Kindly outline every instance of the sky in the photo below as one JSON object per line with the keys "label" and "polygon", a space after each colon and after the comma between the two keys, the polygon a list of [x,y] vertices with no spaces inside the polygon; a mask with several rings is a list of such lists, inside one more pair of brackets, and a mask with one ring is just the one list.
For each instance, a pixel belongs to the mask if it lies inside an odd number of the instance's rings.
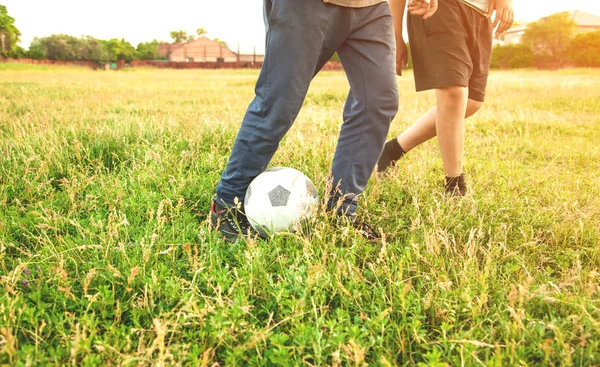
{"label": "sky", "polygon": [[[261,54],[264,50],[264,26],[262,14],[262,0],[170,0],[166,1],[146,0],[0,0],[0,4],[5,5],[22,34],[21,46],[28,48],[33,37],[42,37],[58,33],[63,33],[76,36],[89,35],[99,39],[124,38],[135,46],[139,43],[156,39],[160,41],[169,41],[170,31],[185,30],[195,34],[196,29],[202,27],[206,29],[210,38],[219,38],[227,42],[233,51],[237,51],[239,43],[241,53],[252,53],[255,47]],[[600,0],[514,0],[515,18],[521,21],[532,21],[559,11],[580,10],[600,16]]]}

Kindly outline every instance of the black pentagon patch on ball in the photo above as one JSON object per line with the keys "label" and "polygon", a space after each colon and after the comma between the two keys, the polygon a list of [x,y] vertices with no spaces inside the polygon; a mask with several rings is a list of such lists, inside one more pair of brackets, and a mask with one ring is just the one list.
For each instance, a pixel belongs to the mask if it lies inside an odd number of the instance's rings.
{"label": "black pentagon patch on ball", "polygon": [[280,184],[268,193],[269,199],[273,207],[277,207],[286,206],[288,202],[291,192],[287,190],[283,187]]}

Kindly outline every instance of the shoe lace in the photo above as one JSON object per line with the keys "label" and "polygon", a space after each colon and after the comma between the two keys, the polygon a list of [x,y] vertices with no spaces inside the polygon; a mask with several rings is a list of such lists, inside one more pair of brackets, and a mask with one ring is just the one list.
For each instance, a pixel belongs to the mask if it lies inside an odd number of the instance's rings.
{"label": "shoe lace", "polygon": [[246,215],[241,212],[238,212],[237,218],[239,225],[244,233],[246,233],[249,231],[247,230],[252,230],[251,224],[250,223]]}
{"label": "shoe lace", "polygon": [[247,218],[241,211],[234,209],[228,213],[225,217],[228,223],[234,231],[238,233],[247,234],[252,227]]}

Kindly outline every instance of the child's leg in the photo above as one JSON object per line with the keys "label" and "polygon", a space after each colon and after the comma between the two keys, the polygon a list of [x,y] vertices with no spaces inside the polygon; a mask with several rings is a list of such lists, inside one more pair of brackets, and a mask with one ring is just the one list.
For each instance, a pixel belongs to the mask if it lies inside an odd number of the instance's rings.
{"label": "child's leg", "polygon": [[[438,10],[430,19],[424,20],[415,16],[408,15],[408,29],[415,81],[417,91],[429,90],[433,89],[437,90],[438,108],[429,111],[412,127],[398,139],[393,139],[387,143],[378,163],[378,171],[383,171],[407,151],[436,135],[440,138],[440,147],[447,175],[462,172],[462,154],[464,142],[464,117],[477,110],[484,98],[490,60],[492,43],[491,23],[489,19],[472,8],[457,0],[439,0]],[[457,186],[460,195],[464,195],[466,189],[462,175],[459,180],[453,180],[452,176],[446,186],[447,192],[455,192],[452,186]],[[469,90],[468,98],[480,103],[468,103],[464,90],[467,86]],[[447,100],[458,100],[460,104],[452,106]],[[451,91],[456,88],[461,88],[462,92]]]}
{"label": "child's leg", "polygon": [[[433,107],[422,116],[411,126],[396,138],[387,142],[377,164],[378,168],[378,172],[382,172],[393,166],[398,159],[417,146],[431,139],[437,135],[436,130],[436,122],[438,110],[437,107]],[[467,104],[465,119],[471,116],[479,110],[483,103],[469,98]]]}
{"label": "child's leg", "polygon": [[[436,135],[436,117],[438,112],[437,107],[433,107],[422,116],[412,125],[397,137],[397,141],[404,151],[405,153],[408,152],[419,145],[435,137]],[[465,115],[465,119],[476,113],[481,107],[483,103],[472,99],[468,99],[466,112]]]}
{"label": "child's leg", "polygon": [[436,124],[436,128],[440,150],[442,156],[444,169],[446,176],[451,177],[461,176],[462,172],[464,141],[464,117],[466,112],[467,100],[467,88],[460,86],[451,86],[437,89],[436,88],[437,109]]}

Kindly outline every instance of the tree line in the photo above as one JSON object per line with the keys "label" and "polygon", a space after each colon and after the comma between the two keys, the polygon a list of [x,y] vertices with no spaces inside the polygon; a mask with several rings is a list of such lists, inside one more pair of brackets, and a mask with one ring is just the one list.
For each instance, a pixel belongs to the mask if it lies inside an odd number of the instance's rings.
{"label": "tree line", "polygon": [[[64,34],[57,34],[46,37],[34,38],[28,50],[26,50],[18,45],[21,34],[15,25],[15,19],[10,17],[5,6],[0,5],[0,56],[6,58],[22,58],[43,59],[65,61],[91,61],[101,63],[123,60],[127,62],[134,60],[156,60],[165,59],[158,52],[158,47],[162,42],[156,40],[139,43],[136,48],[129,42],[124,39],[101,40],[90,36],[76,37]],[[207,30],[199,27],[194,35],[182,30],[169,32],[173,42],[188,42],[207,35]],[[217,39],[213,40],[226,47],[228,46],[224,41]]]}
{"label": "tree line", "polygon": [[151,60],[162,59],[157,50],[160,42],[156,40],[149,42],[139,43],[136,49],[127,41],[123,39],[100,40],[90,36],[78,37],[63,34],[59,34],[41,38],[34,38],[28,50],[12,56],[36,59],[42,59],[68,61],[92,61],[100,63],[122,60],[129,62],[133,60]]}
{"label": "tree line", "polygon": [[557,13],[528,24],[519,44],[499,45],[495,47],[492,56],[492,67],[499,68],[558,67],[570,66],[587,67],[600,67],[600,30],[591,32],[580,33],[576,32],[577,25],[571,18],[569,13]]}
{"label": "tree line", "polygon": [[145,60],[162,58],[158,53],[159,41],[143,42],[134,47],[128,41],[121,39],[100,40],[90,36],[79,37],[63,34],[57,34],[40,38],[35,37],[27,51],[18,45],[21,34],[15,24],[15,19],[10,16],[5,6],[0,5],[0,56],[7,58],[22,58],[45,59],[67,61],[92,61],[100,63],[120,60],[131,61],[136,59]]}

